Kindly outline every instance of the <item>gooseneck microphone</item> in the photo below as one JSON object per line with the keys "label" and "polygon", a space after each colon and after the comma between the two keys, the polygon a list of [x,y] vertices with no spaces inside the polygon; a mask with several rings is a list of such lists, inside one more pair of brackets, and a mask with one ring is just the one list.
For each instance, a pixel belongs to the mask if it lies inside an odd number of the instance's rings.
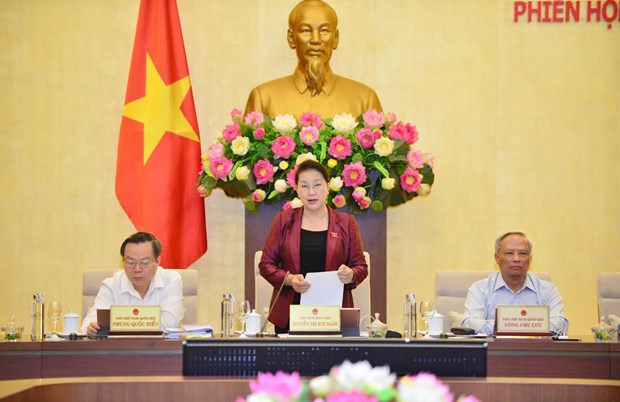
{"label": "gooseneck microphone", "polygon": [[284,286],[286,279],[290,273],[290,272],[287,271],[284,278],[282,283],[279,288],[275,298],[270,307],[268,311],[267,316],[263,325],[260,330],[260,332],[255,336],[259,337],[263,337],[264,335],[263,334],[269,321],[268,320],[269,317],[275,305]]}

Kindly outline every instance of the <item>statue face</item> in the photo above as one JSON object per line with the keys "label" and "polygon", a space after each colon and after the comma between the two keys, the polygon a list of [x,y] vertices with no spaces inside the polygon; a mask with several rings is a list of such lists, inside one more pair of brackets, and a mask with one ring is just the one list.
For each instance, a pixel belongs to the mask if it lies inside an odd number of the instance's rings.
{"label": "statue face", "polygon": [[288,31],[287,37],[290,47],[295,49],[299,63],[305,68],[314,60],[318,60],[323,64],[327,66],[331,58],[332,51],[337,48],[339,34],[337,28],[337,19],[334,13],[328,6],[320,5],[305,5],[301,4]]}

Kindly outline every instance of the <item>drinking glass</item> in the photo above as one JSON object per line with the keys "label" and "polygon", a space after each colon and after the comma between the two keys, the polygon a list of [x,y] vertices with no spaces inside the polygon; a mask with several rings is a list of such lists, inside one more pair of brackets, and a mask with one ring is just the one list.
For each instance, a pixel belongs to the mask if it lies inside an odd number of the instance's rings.
{"label": "drinking glass", "polygon": [[248,300],[238,301],[237,304],[236,309],[237,317],[241,323],[242,324],[242,328],[241,337],[245,337],[245,325],[248,318],[251,312],[250,306],[250,302]]}
{"label": "drinking glass", "polygon": [[429,330],[429,323],[430,319],[434,316],[436,311],[434,303],[431,301],[422,301],[420,304],[420,313],[424,322],[425,322],[426,332],[425,338],[429,338],[431,336],[428,334]]}
{"label": "drinking glass", "polygon": [[57,301],[52,301],[48,306],[48,316],[54,326],[53,328],[52,339],[58,339],[57,330],[57,323],[61,318],[62,311],[62,307],[61,302]]}

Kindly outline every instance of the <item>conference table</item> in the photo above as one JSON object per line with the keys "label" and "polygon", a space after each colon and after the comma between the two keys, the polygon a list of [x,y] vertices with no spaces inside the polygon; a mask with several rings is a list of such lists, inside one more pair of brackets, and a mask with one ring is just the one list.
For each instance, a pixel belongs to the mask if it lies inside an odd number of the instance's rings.
{"label": "conference table", "polygon": [[[54,342],[1,342],[0,347],[0,396],[7,387],[26,387],[37,385],[81,384],[100,383],[99,391],[106,387],[100,384],[117,383],[122,380],[135,383],[135,387],[153,382],[170,383],[172,388],[191,394],[196,387],[214,387],[217,383],[229,392],[246,393],[250,377],[193,377],[183,376],[183,341],[152,338],[123,338],[98,340],[90,339]],[[547,392],[551,392],[550,383],[565,391],[567,384],[577,387],[571,391],[572,396],[583,392],[605,392],[620,393],[620,343],[617,339],[602,343],[590,341],[590,336],[580,341],[558,341],[531,339],[483,339],[486,350],[486,378],[448,378],[451,386],[475,389],[480,393],[497,396],[500,388],[505,392],[512,386],[527,384],[534,389],[547,385]],[[389,343],[383,345],[407,349],[424,346],[428,340],[418,339],[407,342],[401,339],[379,341]],[[380,345],[373,339],[344,339],[332,341],[363,348]],[[290,343],[287,339],[263,338],[259,342],[272,342],[274,346],[286,349]],[[251,346],[257,339],[231,339],[231,343]],[[451,343],[453,339],[441,340],[432,340],[432,344]],[[214,338],[213,342],[227,342],[227,340]]]}

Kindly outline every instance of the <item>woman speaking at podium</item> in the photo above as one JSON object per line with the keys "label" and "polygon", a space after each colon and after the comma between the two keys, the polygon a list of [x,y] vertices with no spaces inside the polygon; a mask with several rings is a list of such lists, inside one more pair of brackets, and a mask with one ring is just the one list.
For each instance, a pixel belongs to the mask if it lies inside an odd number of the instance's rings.
{"label": "woman speaking at podium", "polygon": [[338,278],[344,285],[344,290],[342,307],[353,307],[353,299],[351,291],[364,280],[368,273],[358,226],[353,216],[330,208],[325,204],[328,191],[328,172],[323,165],[313,160],[307,160],[298,165],[295,177],[296,190],[299,198],[303,203],[302,207],[280,211],[275,217],[266,239],[259,267],[261,274],[274,288],[270,304],[271,310],[268,320],[274,324],[276,333],[287,333],[289,326],[289,305],[299,303],[300,295],[309,289],[311,283],[305,282],[305,275],[310,272],[338,271]]}

